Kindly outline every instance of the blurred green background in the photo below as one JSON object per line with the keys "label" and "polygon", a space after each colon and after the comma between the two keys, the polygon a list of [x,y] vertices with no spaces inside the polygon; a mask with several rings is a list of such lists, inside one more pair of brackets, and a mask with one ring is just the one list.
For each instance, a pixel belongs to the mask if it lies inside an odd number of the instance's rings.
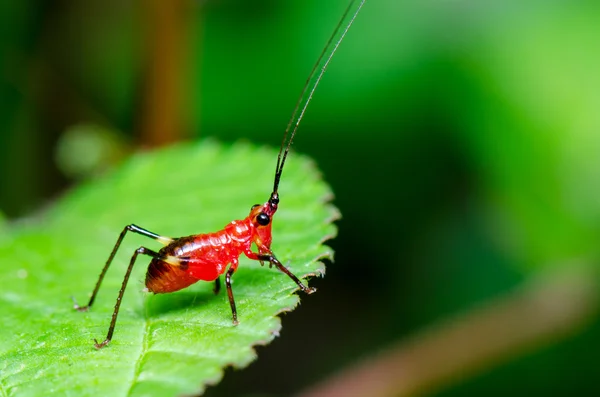
{"label": "blurred green background", "polygon": [[[597,264],[600,228],[600,3],[592,1],[418,1],[368,0],[322,81],[298,134],[294,149],[314,157],[336,195],[335,202],[343,214],[335,241],[336,258],[324,279],[314,281],[320,293],[302,299],[302,308],[284,317],[283,335],[268,347],[258,347],[259,359],[244,371],[228,369],[223,382],[206,393],[211,396],[240,395],[290,395],[351,365],[459,314],[470,311],[554,270],[570,273],[573,261]],[[63,0],[0,3],[0,211],[11,220],[37,212],[80,179],[91,178],[115,165],[130,152],[184,140],[212,137],[227,143],[241,139],[277,147],[291,111],[314,61],[347,4],[343,1],[133,1]],[[488,395],[599,395],[600,322],[597,317],[597,295],[589,295],[591,311],[562,337],[546,338],[498,358],[425,390],[439,396]],[[586,269],[600,288],[595,270]]]}

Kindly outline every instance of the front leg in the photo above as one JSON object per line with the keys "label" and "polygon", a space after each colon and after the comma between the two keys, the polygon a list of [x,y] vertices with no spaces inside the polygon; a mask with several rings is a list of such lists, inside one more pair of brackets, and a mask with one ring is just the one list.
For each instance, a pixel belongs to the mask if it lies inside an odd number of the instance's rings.
{"label": "front leg", "polygon": [[227,272],[225,278],[228,297],[232,313],[232,317],[233,325],[236,326],[239,324],[237,317],[237,313],[235,301],[232,289],[231,277],[236,270],[238,265],[237,259],[234,259]]}
{"label": "front leg", "polygon": [[215,284],[213,290],[213,291],[215,295],[219,294],[221,287],[220,276],[215,279]]}
{"label": "front leg", "polygon": [[313,287],[308,287],[303,284],[297,277],[284,266],[281,263],[272,253],[258,254],[249,250],[245,252],[246,256],[251,259],[261,261],[268,261],[270,266],[275,266],[281,271],[290,277],[299,287],[302,291],[308,294],[314,293],[317,289]]}

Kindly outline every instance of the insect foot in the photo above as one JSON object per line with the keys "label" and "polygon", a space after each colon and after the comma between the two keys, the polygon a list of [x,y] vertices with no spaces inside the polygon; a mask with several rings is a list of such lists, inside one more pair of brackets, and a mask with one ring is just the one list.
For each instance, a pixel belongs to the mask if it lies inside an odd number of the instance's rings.
{"label": "insect foot", "polygon": [[79,306],[77,302],[73,296],[71,296],[74,306],[73,305],[74,310],[76,310],[80,312],[85,312],[89,311],[89,305],[83,306]]}
{"label": "insect foot", "polygon": [[98,343],[97,339],[94,339],[94,347],[98,350],[106,346],[110,343],[110,339],[105,339],[102,343]]}
{"label": "insect foot", "polygon": [[313,287],[306,287],[302,290],[307,294],[311,294],[317,291],[317,288]]}

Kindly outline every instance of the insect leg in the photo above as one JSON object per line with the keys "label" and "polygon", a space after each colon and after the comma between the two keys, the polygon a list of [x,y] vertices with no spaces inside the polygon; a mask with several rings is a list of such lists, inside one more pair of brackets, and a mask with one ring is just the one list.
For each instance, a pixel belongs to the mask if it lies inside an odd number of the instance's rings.
{"label": "insect leg", "polygon": [[235,272],[236,268],[236,267],[232,265],[228,270],[226,274],[226,284],[228,296],[232,312],[233,324],[234,325],[238,325],[239,323],[237,319],[237,313],[236,306],[232,289],[231,284],[231,277],[234,272]]}
{"label": "insect leg", "polygon": [[167,237],[161,236],[144,229],[133,224],[130,224],[125,227],[121,233],[106,263],[101,272],[87,306],[79,306],[73,297],[74,305],[74,309],[81,311],[87,311],[93,304],[104,277],[127,232],[130,231],[153,239],[165,245],[171,243],[174,239]]}
{"label": "insect leg", "polygon": [[114,331],[119,310],[122,300],[129,278],[137,257],[140,254],[148,255],[154,258],[159,258],[162,256],[156,252],[155,252],[144,247],[139,247],[134,253],[130,261],[130,263],[125,274],[121,288],[119,292],[112,316],[111,322],[108,331],[106,338],[103,342],[99,343],[95,338],[94,340],[95,344],[94,346],[99,349],[107,345],[111,341],[112,337]]}
{"label": "insect leg", "polygon": [[258,254],[257,257],[258,260],[267,261],[272,265],[276,266],[278,269],[290,277],[300,288],[304,292],[308,294],[312,294],[312,293],[316,292],[316,288],[312,287],[308,287],[303,284],[297,277],[284,266],[281,263],[274,255],[270,254]]}
{"label": "insect leg", "polygon": [[219,293],[221,288],[220,276],[215,279],[215,283],[213,291],[215,295]]}

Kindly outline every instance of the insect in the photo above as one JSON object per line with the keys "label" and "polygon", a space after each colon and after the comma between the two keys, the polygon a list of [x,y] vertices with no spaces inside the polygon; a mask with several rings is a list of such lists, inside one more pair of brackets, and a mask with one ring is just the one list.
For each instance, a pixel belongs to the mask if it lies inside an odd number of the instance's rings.
{"label": "insect", "polygon": [[[190,286],[200,280],[215,282],[214,292],[219,293],[221,286],[220,276],[225,274],[225,282],[234,325],[238,324],[236,305],[232,288],[231,279],[238,266],[239,257],[243,254],[250,259],[259,261],[262,266],[267,261],[270,267],[274,266],[293,280],[304,293],[311,294],[317,290],[305,285],[278,260],[271,249],[272,237],[272,222],[280,201],[278,189],[283,169],[295,134],[316,89],[333,56],[366,0],[351,0],[342,17],[321,53],[306,82],[284,134],[277,160],[272,193],[266,203],[253,205],[246,219],[232,221],[218,232],[175,238],[162,236],[130,223],[123,229],[102,270],[87,305],[80,307],[74,299],[74,308],[79,311],[87,311],[93,305],[103,280],[123,240],[129,231],[155,240],[164,245],[158,252],[142,246],[133,252],[119,292],[106,337],[101,343],[94,339],[94,345],[98,350],[109,344],[113,336],[122,299],[137,257],[142,254],[151,257],[145,280],[146,289],[156,294],[174,292]],[[258,248],[258,252],[251,251],[253,243]]]}

